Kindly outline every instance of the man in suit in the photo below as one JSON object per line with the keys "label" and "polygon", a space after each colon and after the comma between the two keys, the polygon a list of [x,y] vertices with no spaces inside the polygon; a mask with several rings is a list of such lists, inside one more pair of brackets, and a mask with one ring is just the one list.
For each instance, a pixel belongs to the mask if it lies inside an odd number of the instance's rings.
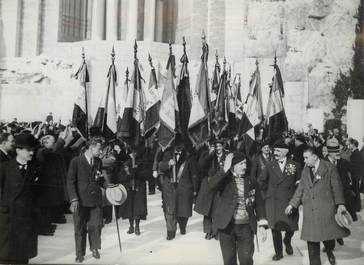
{"label": "man in suit", "polygon": [[102,167],[102,163],[99,157],[102,149],[102,139],[98,138],[92,138],[86,143],[85,152],[72,160],[70,164],[67,179],[67,186],[71,205],[70,209],[73,213],[74,223],[75,237],[76,257],[75,261],[81,263],[84,259],[86,248],[86,235],[88,232],[90,249],[94,258],[99,259],[100,255],[98,251],[101,247],[101,233],[103,216],[102,213],[102,195],[101,186],[104,180],[104,179],[101,173]]}
{"label": "man in suit", "polygon": [[292,160],[287,158],[289,147],[285,144],[283,140],[278,140],[274,145],[274,156],[275,160],[267,163],[267,165],[258,179],[258,182],[262,191],[265,202],[266,213],[269,226],[272,230],[273,242],[275,253],[272,260],[277,261],[283,258],[283,251],[282,236],[281,232],[285,230],[285,236],[283,240],[287,255],[293,255],[293,249],[291,244],[291,240],[294,234],[294,231],[298,230],[298,220],[299,218],[298,211],[289,216],[284,213],[287,203],[292,197],[301,176],[301,172],[300,165]]}
{"label": "man in suit", "polygon": [[[362,174],[360,186],[360,192],[363,193],[364,193],[364,166],[362,166]],[[362,141],[362,146],[360,150],[361,160],[361,164],[364,165],[364,135]]]}
{"label": "man in suit", "polygon": [[251,176],[257,180],[264,170],[268,162],[272,161],[271,150],[269,145],[270,144],[266,141],[262,143],[261,152],[257,154],[254,158],[252,162]]}
{"label": "man in suit", "polygon": [[11,159],[11,155],[10,153],[14,151],[15,140],[14,139],[13,135],[9,133],[5,133],[4,132],[0,133],[0,163],[3,162],[8,161]]}
{"label": "man in suit", "polygon": [[192,207],[194,199],[197,193],[197,189],[196,162],[191,154],[191,148],[187,150],[182,143],[177,143],[176,147],[170,147],[162,153],[162,158],[158,165],[158,170],[163,177],[162,186],[162,192],[163,208],[165,216],[167,231],[167,240],[171,240],[175,238],[178,223],[182,235],[186,234],[186,229],[188,218],[192,216]]}
{"label": "man in suit", "polygon": [[363,169],[363,167],[361,159],[361,155],[358,149],[359,144],[357,140],[349,137],[348,142],[348,147],[351,152],[350,161],[351,170],[352,176],[352,184],[353,190],[355,194],[354,201],[354,208],[358,213],[361,209],[360,186],[360,181],[362,177]]}
{"label": "man in suit", "polygon": [[202,153],[199,159],[199,164],[202,169],[207,169],[202,171],[206,173],[206,176],[201,176],[203,177],[196,201],[196,206],[195,204],[194,210],[198,213],[204,216],[203,223],[203,230],[205,234],[205,239],[209,240],[215,237],[217,233],[216,229],[213,225],[213,221],[212,217],[216,202],[217,198],[216,191],[210,189],[207,179],[214,176],[216,172],[223,168],[224,163],[226,155],[226,153],[223,146],[224,142],[220,139],[212,143],[209,149]]}
{"label": "man in suit", "polygon": [[34,201],[38,193],[37,186],[38,174],[36,165],[32,162],[34,154],[34,151],[38,144],[37,140],[30,133],[22,133],[15,136],[15,145],[16,157],[6,162],[0,163],[0,264],[27,264],[30,258],[37,256],[37,232],[35,224],[35,212]]}
{"label": "man in suit", "polygon": [[300,182],[293,197],[290,201],[285,211],[287,215],[291,214],[293,210],[298,208],[302,203],[303,207],[303,218],[301,239],[307,241],[308,250],[310,265],[321,265],[320,252],[320,241],[324,244],[329,261],[331,265],[337,264],[333,251],[335,244],[335,239],[339,238],[343,238],[349,235],[350,231],[345,228],[340,227],[335,220],[335,213],[341,214],[347,211],[344,205],[345,201],[341,181],[336,168],[330,162],[320,159],[314,148],[309,147],[304,150],[304,160],[306,165],[303,169]]}
{"label": "man in suit", "polygon": [[267,221],[265,219],[265,213],[264,204],[259,187],[255,179],[251,178],[248,173],[247,158],[243,153],[235,152],[227,155],[223,168],[217,171],[215,176],[208,178],[208,183],[211,189],[221,193],[220,199],[217,203],[216,208],[213,215],[214,223],[218,229],[220,245],[224,263],[226,265],[237,265],[237,255],[240,264],[249,265],[253,265],[254,243],[254,236],[257,232],[257,226],[264,242],[266,238]]}

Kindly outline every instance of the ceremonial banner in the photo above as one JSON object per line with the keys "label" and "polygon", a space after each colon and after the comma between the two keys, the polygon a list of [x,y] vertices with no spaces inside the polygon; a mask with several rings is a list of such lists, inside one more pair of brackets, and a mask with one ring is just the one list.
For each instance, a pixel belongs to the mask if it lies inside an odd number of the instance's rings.
{"label": "ceremonial banner", "polygon": [[229,121],[229,97],[228,93],[229,93],[227,85],[227,73],[225,70],[222,74],[220,81],[217,97],[216,102],[214,108],[214,113],[213,118],[211,123],[212,131],[217,139],[218,138],[219,138],[223,131],[227,128]]}
{"label": "ceremonial banner", "polygon": [[267,124],[268,138],[273,141],[281,137],[283,132],[288,131],[288,123],[285,112],[282,99],[284,95],[283,82],[280,71],[278,65],[274,64],[275,73],[273,77],[272,84],[268,101],[267,112]]}
{"label": "ceremonial banner", "polygon": [[159,113],[160,121],[159,135],[158,136],[159,144],[163,151],[170,146],[175,138],[176,120],[178,113],[178,105],[175,88],[174,77],[174,55],[170,55],[167,65],[167,77],[165,81],[161,104]]}
{"label": "ceremonial banner", "polygon": [[86,62],[84,58],[82,64],[74,76],[80,82],[80,86],[77,86],[78,91],[77,92],[77,97],[75,101],[74,106],[72,118],[72,123],[78,130],[82,136],[86,139],[88,138],[88,121],[87,98],[87,85],[90,81],[89,74]]}

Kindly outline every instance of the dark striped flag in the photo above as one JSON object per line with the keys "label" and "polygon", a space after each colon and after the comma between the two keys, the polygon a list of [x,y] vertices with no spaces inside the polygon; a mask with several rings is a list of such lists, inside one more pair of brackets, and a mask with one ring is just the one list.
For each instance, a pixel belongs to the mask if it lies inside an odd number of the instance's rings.
{"label": "dark striped flag", "polygon": [[220,136],[228,126],[229,120],[229,108],[228,103],[229,105],[229,100],[227,82],[227,72],[225,71],[224,70],[221,76],[217,97],[214,108],[214,113],[213,118],[211,123],[212,131],[216,138],[219,138]]}

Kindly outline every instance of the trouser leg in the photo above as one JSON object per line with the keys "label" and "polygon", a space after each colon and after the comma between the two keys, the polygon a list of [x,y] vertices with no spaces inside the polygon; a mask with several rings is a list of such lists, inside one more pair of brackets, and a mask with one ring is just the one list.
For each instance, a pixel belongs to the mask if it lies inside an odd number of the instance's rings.
{"label": "trouser leg", "polygon": [[203,232],[206,233],[210,233],[211,235],[212,231],[212,218],[208,216],[204,216],[203,221]]}
{"label": "trouser leg", "polygon": [[289,245],[291,245],[291,240],[294,234],[294,231],[287,231],[286,230],[285,235],[283,240],[284,244]]}
{"label": "trouser leg", "polygon": [[167,213],[166,211],[165,215],[167,230],[168,231],[176,231],[177,229],[177,219],[175,215],[176,214]]}
{"label": "trouser leg", "polygon": [[87,224],[88,213],[88,209],[81,206],[80,206],[78,210],[74,213],[73,214],[74,228],[75,244],[76,256],[78,257],[85,256],[86,244]]}
{"label": "trouser leg", "polygon": [[310,265],[321,265],[320,252],[320,242],[312,242],[308,241],[307,243]]}
{"label": "trouser leg", "polygon": [[97,249],[101,249],[101,238],[102,222],[103,218],[102,213],[102,207],[93,207],[91,208],[90,209],[90,217],[88,223],[88,229],[89,241],[90,249],[93,250]]}
{"label": "trouser leg", "polygon": [[272,228],[273,245],[274,245],[275,253],[281,255],[283,253],[282,240],[282,236],[281,231],[280,231],[273,229]]}
{"label": "trouser leg", "polygon": [[323,245],[325,246],[326,252],[328,256],[332,254],[335,247],[335,240],[326,240],[328,241],[323,241]]}
{"label": "trouser leg", "polygon": [[219,230],[219,238],[220,246],[222,254],[224,265],[237,265],[237,259],[236,244],[236,240],[234,232],[233,224],[229,224],[228,227],[223,230]]}
{"label": "trouser leg", "polygon": [[237,240],[236,245],[237,250],[240,264],[249,265],[253,265],[254,243],[254,234],[250,227],[250,225],[246,224],[242,225],[235,225],[235,231]]}

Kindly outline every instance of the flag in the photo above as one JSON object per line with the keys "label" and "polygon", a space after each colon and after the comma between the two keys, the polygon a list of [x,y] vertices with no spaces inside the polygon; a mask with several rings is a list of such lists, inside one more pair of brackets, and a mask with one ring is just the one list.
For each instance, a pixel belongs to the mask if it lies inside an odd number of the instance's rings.
{"label": "flag", "polygon": [[275,73],[273,77],[272,84],[270,91],[268,102],[267,111],[267,124],[268,138],[272,140],[276,139],[281,137],[283,132],[288,131],[288,123],[285,112],[282,99],[284,95],[283,82],[280,70],[276,63],[274,66]]}
{"label": "flag", "polygon": [[208,56],[208,45],[204,42],[203,49],[203,53],[201,59],[201,63],[198,74],[197,79],[195,91],[192,102],[191,113],[188,126],[189,136],[192,143],[195,147],[201,146],[203,143],[207,142],[210,136],[210,122],[209,118],[210,112],[210,102],[208,82],[207,58]]}
{"label": "flag", "polygon": [[224,71],[221,76],[217,97],[214,108],[214,113],[213,118],[211,124],[212,130],[216,138],[219,138],[223,131],[227,128],[229,121],[229,116],[228,118],[229,113],[228,98],[227,76],[227,72],[225,71]]}
{"label": "flag", "polygon": [[234,79],[234,85],[236,88],[235,107],[235,116],[237,120],[240,120],[242,118],[243,112],[243,103],[241,91],[241,75],[237,73]]}
{"label": "flag", "polygon": [[74,77],[80,81],[80,86],[76,86],[79,91],[77,91],[77,97],[75,101],[74,106],[72,118],[72,123],[78,130],[83,137],[87,139],[88,137],[88,119],[87,100],[86,95],[87,89],[87,85],[90,81],[89,74],[86,62],[83,58],[83,62],[74,76]]}
{"label": "flag", "polygon": [[240,139],[244,134],[248,134],[251,139],[255,140],[254,127],[259,124],[260,124],[263,118],[262,102],[261,95],[261,82],[259,68],[257,63],[256,69],[253,74],[249,83],[249,93],[246,100],[242,117],[238,122],[238,128],[237,134]]}
{"label": "flag", "polygon": [[174,78],[175,60],[174,55],[170,54],[167,65],[167,76],[165,80],[164,87],[160,109],[159,113],[160,121],[160,125],[158,135],[159,144],[163,151],[170,146],[175,138],[176,123],[178,112],[178,105],[175,88]]}
{"label": "flag", "polygon": [[188,58],[186,53],[184,53],[181,59],[182,66],[180,74],[179,83],[177,87],[177,98],[179,113],[179,129],[178,127],[179,132],[182,136],[182,139],[187,140],[188,138],[188,126],[191,110],[191,101],[190,84],[188,66]]}
{"label": "flag", "polygon": [[144,136],[144,124],[145,118],[144,99],[142,87],[142,79],[139,66],[140,67],[137,57],[134,61],[134,69],[127,95],[121,121],[119,130],[120,136],[130,144],[137,146],[139,143],[140,138]]}
{"label": "flag", "polygon": [[145,126],[145,135],[147,139],[155,130],[158,127],[159,123],[159,113],[161,102],[160,93],[160,89],[158,85],[158,82],[156,73],[155,69],[151,64],[151,68],[149,81],[148,88],[144,89],[144,93],[145,99],[144,98],[146,114],[145,123],[144,128]]}
{"label": "flag", "polygon": [[219,90],[220,76],[220,66],[217,55],[213,74],[212,86],[211,91],[216,95],[217,95]]}

